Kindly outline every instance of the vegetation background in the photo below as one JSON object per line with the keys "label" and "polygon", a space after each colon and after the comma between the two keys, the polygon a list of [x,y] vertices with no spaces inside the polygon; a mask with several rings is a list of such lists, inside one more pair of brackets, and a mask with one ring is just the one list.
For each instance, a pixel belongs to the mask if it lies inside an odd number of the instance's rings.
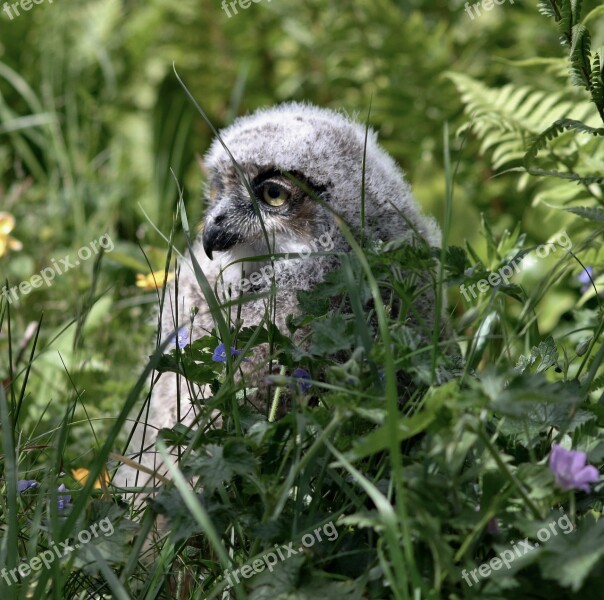
{"label": "vegetation background", "polygon": [[[152,271],[163,271],[180,182],[190,223],[202,218],[203,155],[213,135],[176,80],[175,68],[217,129],[255,108],[289,100],[302,100],[345,111],[374,125],[384,146],[404,168],[421,205],[448,228],[448,243],[467,253],[455,277],[455,252],[450,256],[449,309],[465,355],[479,373],[496,364],[509,379],[520,358],[550,335],[556,358],[541,371],[545,386],[591,374],[581,401],[597,406],[577,428],[572,447],[588,450],[593,465],[604,459],[602,442],[601,297],[577,278],[588,265],[601,291],[604,152],[599,138],[572,130],[558,137],[543,169],[555,163],[574,180],[528,174],[523,157],[533,138],[559,118],[572,117],[594,128],[602,127],[594,92],[570,84],[567,55],[554,19],[540,14],[536,1],[506,2],[471,18],[460,0],[299,0],[263,0],[229,18],[217,0],[57,0],[36,5],[12,19],[0,12],[0,212],[14,216],[14,228],[0,225],[0,281],[14,285],[107,233],[116,246],[98,262],[92,259],[12,305],[0,304],[0,376],[9,398],[24,391],[10,425],[20,479],[42,480],[54,465],[56,481],[75,489],[70,470],[91,467],[153,348],[157,291],[143,279]],[[566,230],[581,264],[558,251],[543,259],[527,258],[515,283],[523,287],[466,301],[458,286],[507,263],[511,255],[544,243]],[[554,562],[534,577],[556,582],[553,587],[533,585],[513,597],[571,598],[602,581],[602,528],[582,551],[588,557],[579,576],[556,579]],[[517,459],[542,465],[552,440],[576,431],[561,426],[554,435],[542,422],[540,443],[509,437],[501,449],[504,464]],[[488,597],[461,583],[458,572],[438,561],[442,547],[430,550],[443,571],[430,586],[435,597]],[[604,11],[597,0],[582,3],[594,49],[604,44]],[[73,584],[78,564],[69,566],[60,586],[54,570],[56,597],[82,597],[88,583]],[[19,536],[19,556],[33,555],[43,539],[30,533]],[[580,512],[600,517],[602,487],[589,500],[579,498]],[[541,493],[554,506],[552,482],[530,485],[533,501]],[[466,527],[472,544],[477,543],[475,525],[464,515],[451,537]],[[19,505],[19,532],[29,531],[27,503]],[[29,362],[33,333],[43,314],[33,362]],[[11,524],[10,502],[1,501],[1,520]],[[564,210],[576,206],[594,208],[589,217]],[[557,497],[574,516],[575,498]],[[0,558],[6,559],[11,537],[3,536]],[[184,249],[184,236],[178,227],[174,245]],[[154,593],[169,594],[165,577]],[[536,385],[527,371],[522,390]],[[571,3],[541,2],[541,10]],[[507,597],[504,585],[489,597]],[[550,388],[538,401],[557,394]],[[3,413],[3,439],[9,422]],[[22,243],[8,246],[8,235]],[[445,528],[446,514],[435,514]],[[450,535],[441,529],[434,541]]]}

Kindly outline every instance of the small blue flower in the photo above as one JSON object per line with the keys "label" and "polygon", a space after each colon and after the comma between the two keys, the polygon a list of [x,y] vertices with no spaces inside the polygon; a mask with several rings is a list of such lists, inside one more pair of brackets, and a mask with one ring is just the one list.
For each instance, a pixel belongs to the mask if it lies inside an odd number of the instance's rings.
{"label": "small blue flower", "polygon": [[591,279],[593,279],[593,267],[588,266],[577,276],[577,280],[582,284],[581,288],[581,292],[584,293],[591,287]]}
{"label": "small blue flower", "polygon": [[[225,363],[227,360],[226,349],[224,343],[220,343],[216,348],[212,357],[212,360],[216,362],[221,362]],[[232,357],[236,357],[240,355],[241,351],[231,347],[230,352]]]}
{"label": "small blue flower", "polygon": [[[58,511],[64,510],[71,500],[71,495],[62,494],[57,497],[57,505]],[[58,489],[58,492],[64,492],[68,491],[64,484],[61,484]]]}
{"label": "small blue flower", "polygon": [[190,342],[190,331],[185,327],[181,327],[170,339],[170,341],[175,343],[176,346],[180,349],[185,348]]}
{"label": "small blue flower", "polygon": [[22,493],[29,489],[32,489],[38,486],[38,482],[34,480],[18,480],[17,485],[17,492]]}
{"label": "small blue flower", "polygon": [[191,332],[185,327],[181,327],[178,331],[174,337],[174,342],[175,340],[177,346],[182,350],[185,346],[191,342]]}
{"label": "small blue flower", "polygon": [[293,371],[292,376],[296,381],[298,385],[300,391],[305,394],[309,391],[312,386],[310,382],[311,378],[310,374],[305,369],[301,368],[297,368]]}

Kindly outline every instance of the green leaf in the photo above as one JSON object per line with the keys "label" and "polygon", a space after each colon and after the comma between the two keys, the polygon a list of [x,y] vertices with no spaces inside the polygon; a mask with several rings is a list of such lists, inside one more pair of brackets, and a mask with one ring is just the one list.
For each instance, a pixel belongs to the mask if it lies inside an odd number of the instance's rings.
{"label": "green leaf", "polygon": [[363,596],[362,586],[353,580],[341,581],[332,581],[326,573],[315,569],[306,574],[305,556],[298,555],[298,548],[294,548],[297,554],[284,561],[278,562],[270,572],[265,569],[251,579],[252,590],[247,597],[252,600],[361,600]]}
{"label": "green leaf", "polygon": [[588,514],[575,530],[565,535],[559,534],[544,546],[540,563],[540,568],[544,577],[555,580],[565,587],[570,587],[574,592],[578,591],[593,568],[604,555],[604,519],[600,519],[596,522],[594,518]]}
{"label": "green leaf", "polygon": [[524,373],[528,368],[533,366],[539,358],[540,360],[539,364],[531,371],[537,373],[545,371],[558,363],[558,353],[553,337],[549,336],[536,347],[533,347],[528,357],[521,355],[515,368],[519,373]]}
{"label": "green leaf", "polygon": [[106,561],[115,565],[126,564],[131,552],[131,541],[140,529],[140,525],[126,518],[126,511],[114,503],[93,500],[89,509],[90,524],[84,529],[91,533],[91,540],[87,543],[80,543],[75,550],[74,566],[82,568],[90,575],[98,575],[98,563],[91,550],[90,545],[94,546]]}
{"label": "green leaf", "polygon": [[525,446],[531,446],[540,441],[542,435],[546,433],[552,427],[571,433],[586,423],[596,420],[596,415],[589,411],[566,405],[541,403],[531,407],[529,411],[521,418],[511,417],[506,418],[500,427],[501,433],[517,436],[518,441]]}
{"label": "green leaf", "polygon": [[500,380],[489,375],[484,376],[483,381],[484,390],[491,399],[493,409],[500,414],[516,418],[527,418],[536,409],[538,404],[565,405],[569,411],[581,402],[582,398],[580,387],[577,381],[557,382],[548,382],[543,373],[531,374],[525,373],[510,377],[507,385],[503,385]]}
{"label": "green leaf", "polygon": [[234,475],[243,475],[253,473],[256,466],[256,460],[243,441],[235,439],[228,439],[224,446],[209,444],[200,448],[187,464],[199,478],[206,492],[211,494],[226,482],[230,482]]}
{"label": "green leaf", "polygon": [[315,354],[322,355],[328,355],[343,350],[351,348],[355,341],[356,337],[350,322],[349,322],[340,314],[335,314],[312,323],[313,335],[310,351]]}
{"label": "green leaf", "polygon": [[[348,460],[353,461],[369,456],[373,455],[386,449],[389,444],[388,432],[390,427],[387,423],[386,425],[380,427],[356,443],[351,451],[345,455]],[[435,411],[429,410],[425,410],[407,418],[401,418],[397,424],[397,443],[408,439],[426,430],[436,417]]]}
{"label": "green leaf", "polygon": [[263,344],[272,342],[278,349],[292,349],[294,346],[290,338],[282,334],[274,323],[267,323],[263,328],[253,327],[245,327],[240,330],[237,336],[238,344],[240,348],[248,344],[249,341],[253,339],[253,343],[251,347],[255,347]]}

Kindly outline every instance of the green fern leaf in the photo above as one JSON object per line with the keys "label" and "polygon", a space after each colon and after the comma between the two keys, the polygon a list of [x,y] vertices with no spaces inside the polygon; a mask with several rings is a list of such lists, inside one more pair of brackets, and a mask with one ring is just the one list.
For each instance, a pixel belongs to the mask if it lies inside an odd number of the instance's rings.
{"label": "green fern leaf", "polygon": [[570,63],[569,68],[571,81],[573,85],[590,90],[591,65],[590,61],[591,51],[591,37],[586,27],[580,23],[572,27],[572,43],[569,58]]}
{"label": "green fern leaf", "polygon": [[592,382],[591,389],[592,392],[597,391],[600,389],[604,388],[604,375],[601,376],[597,378]]}
{"label": "green fern leaf", "polygon": [[560,36],[560,41],[562,45],[570,45],[572,38],[573,17],[571,4],[570,0],[562,0],[560,19],[558,23],[558,29]]}
{"label": "green fern leaf", "polygon": [[527,169],[536,158],[539,151],[546,146],[548,142],[554,139],[566,131],[573,130],[595,136],[604,136],[604,128],[593,128],[579,121],[571,119],[561,119],[556,121],[549,127],[537,136],[526,153],[525,158],[525,165]]}
{"label": "green fern leaf", "polygon": [[548,0],[540,0],[538,3],[537,8],[540,14],[558,20],[559,16],[558,15],[558,10],[555,2]]}
{"label": "green fern leaf", "polygon": [[576,182],[586,185],[597,184],[601,185],[604,184],[604,176],[582,176],[573,172],[565,172],[532,167],[526,170],[532,175],[537,176],[549,176]]}
{"label": "green fern leaf", "polygon": [[481,141],[480,154],[492,153],[492,161],[494,169],[521,164],[529,142],[556,120],[567,118],[597,124],[597,119],[590,101],[578,101],[567,93],[555,93],[538,90],[525,86],[506,85],[501,88],[490,88],[466,75],[458,73],[445,74],[456,85],[465,106],[465,112],[471,122],[468,125]]}
{"label": "green fern leaf", "polygon": [[593,175],[582,176],[574,172],[563,172],[556,170],[550,170],[532,166],[539,152],[543,148],[566,131],[574,131],[594,136],[604,136],[604,128],[597,129],[589,126],[582,122],[571,119],[560,119],[555,122],[536,137],[526,153],[524,159],[524,164],[527,171],[532,174],[542,176],[546,175],[577,182],[587,185],[595,183],[600,184],[604,183],[604,176]]}
{"label": "green fern leaf", "polygon": [[582,0],[571,0],[571,6],[572,20],[573,26],[577,24],[581,21],[582,11]]}
{"label": "green fern leaf", "polygon": [[604,209],[597,207],[574,207],[566,209],[566,210],[581,217],[592,221],[604,223]]}
{"label": "green fern leaf", "polygon": [[591,71],[590,84],[590,88],[592,98],[599,110],[604,109],[604,48],[599,48],[594,57],[593,65]]}

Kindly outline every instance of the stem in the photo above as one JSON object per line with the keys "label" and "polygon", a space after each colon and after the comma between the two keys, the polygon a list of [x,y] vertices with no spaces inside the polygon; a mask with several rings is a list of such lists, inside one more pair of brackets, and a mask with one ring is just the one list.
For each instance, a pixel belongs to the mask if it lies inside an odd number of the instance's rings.
{"label": "stem", "polygon": [[524,490],[521,483],[509,469],[506,464],[502,461],[496,449],[483,431],[481,427],[477,427],[475,432],[480,438],[490,452],[502,473],[504,474],[518,491],[520,495],[537,520],[542,518],[540,511],[528,496]]}
{"label": "stem", "polygon": [[[269,412],[268,421],[270,422],[274,422],[276,417],[277,410],[279,405],[279,399],[281,394],[282,386],[278,386],[275,393],[271,407]],[[281,366],[280,375],[283,376],[285,375],[285,366]]]}

